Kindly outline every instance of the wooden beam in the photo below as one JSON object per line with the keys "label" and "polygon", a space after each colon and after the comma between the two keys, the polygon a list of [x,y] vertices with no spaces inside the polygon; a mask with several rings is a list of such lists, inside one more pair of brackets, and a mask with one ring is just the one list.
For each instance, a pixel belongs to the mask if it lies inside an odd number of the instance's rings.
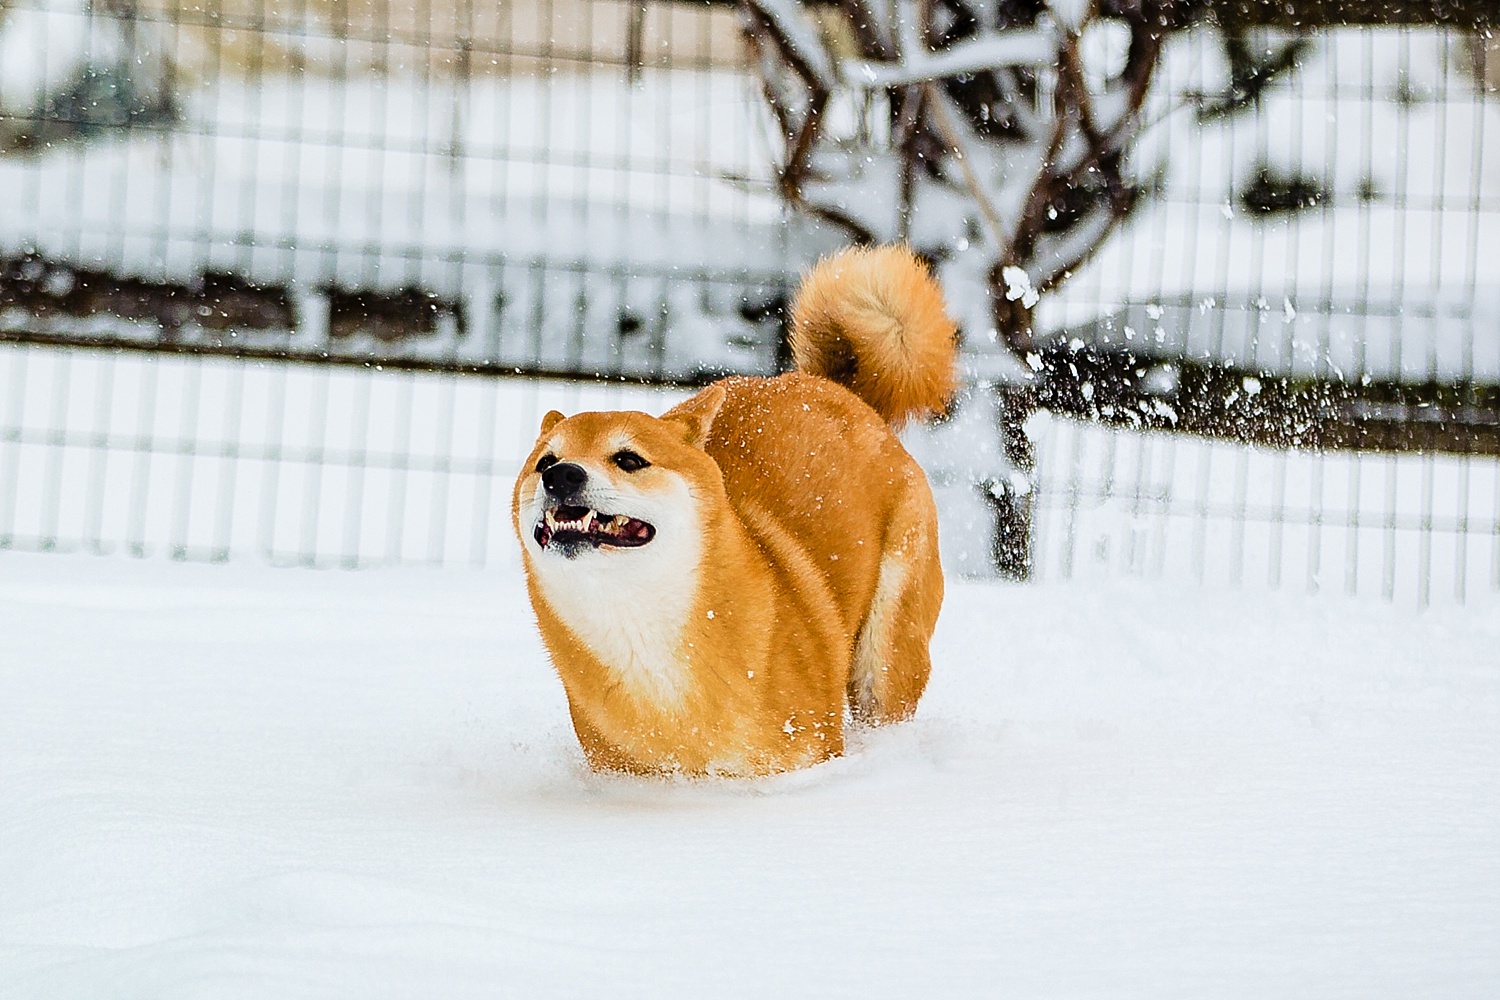
{"label": "wooden beam", "polygon": [[1473,30],[1500,25],[1500,4],[1493,0],[1193,0],[1177,5],[1179,9],[1199,9],[1220,24],[1242,27],[1274,27],[1311,30],[1342,26],[1380,26],[1384,25],[1439,26]]}
{"label": "wooden beam", "polygon": [[[1284,449],[1299,449],[1500,455],[1500,386],[1339,382],[1293,378],[1186,359],[1139,359],[1127,351],[1073,350],[1068,344],[1051,344],[1041,349],[1042,370],[1033,386],[1033,405],[1057,413],[1125,428],[1171,431]],[[1158,367],[1170,368],[1175,383],[1169,391],[1153,390],[1144,374]]]}
{"label": "wooden beam", "polygon": [[[1099,7],[1106,16],[1138,15],[1143,7],[1168,30],[1180,30],[1205,21],[1240,27],[1271,27],[1312,30],[1344,26],[1437,26],[1471,30],[1500,27],[1500,0],[1103,0]],[[738,6],[741,0],[673,0],[700,6]],[[841,0],[802,0],[809,7],[836,7]]]}
{"label": "wooden beam", "polygon": [[127,353],[222,359],[386,371],[417,372],[497,378],[518,378],[575,383],[586,382],[668,388],[700,388],[731,372],[706,372],[696,375],[611,372],[597,369],[523,364],[519,366],[490,361],[349,353],[313,348],[287,348],[246,344],[233,340],[202,342],[134,340],[115,336],[41,329],[7,328],[0,331],[0,344],[15,344],[105,352],[117,355]]}

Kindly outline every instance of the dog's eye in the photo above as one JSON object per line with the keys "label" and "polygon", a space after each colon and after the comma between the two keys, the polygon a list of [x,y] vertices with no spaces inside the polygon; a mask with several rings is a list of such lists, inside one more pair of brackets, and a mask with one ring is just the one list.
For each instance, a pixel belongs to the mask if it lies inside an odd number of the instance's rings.
{"label": "dog's eye", "polygon": [[540,473],[544,472],[545,470],[558,462],[557,458],[550,454],[548,454],[539,459],[535,467],[535,472]]}
{"label": "dog's eye", "polygon": [[638,454],[628,450],[623,450],[613,455],[612,460],[619,468],[628,473],[647,467],[650,463]]}

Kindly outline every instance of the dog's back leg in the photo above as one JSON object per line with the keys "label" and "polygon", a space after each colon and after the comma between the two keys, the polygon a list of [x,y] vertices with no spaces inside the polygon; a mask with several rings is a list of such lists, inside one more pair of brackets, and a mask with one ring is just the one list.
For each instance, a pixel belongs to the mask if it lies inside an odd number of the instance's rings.
{"label": "dog's back leg", "polygon": [[857,639],[848,686],[850,710],[856,720],[876,724],[902,720],[914,712],[930,673],[929,643],[942,601],[943,581],[938,556],[935,508],[925,482],[914,484],[887,534],[876,591]]}

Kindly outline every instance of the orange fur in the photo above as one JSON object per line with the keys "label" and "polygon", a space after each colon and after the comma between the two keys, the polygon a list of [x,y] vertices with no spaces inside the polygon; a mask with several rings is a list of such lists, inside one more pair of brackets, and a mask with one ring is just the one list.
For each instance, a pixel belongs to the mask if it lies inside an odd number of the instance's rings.
{"label": "orange fur", "polygon": [[[885,723],[914,712],[930,671],[927,648],[943,596],[935,511],[926,478],[893,434],[888,422],[943,403],[939,391],[952,384],[952,353],[935,346],[952,335],[934,283],[907,251],[857,251],[826,261],[813,272],[798,301],[803,348],[825,358],[837,352],[820,338],[846,336],[860,353],[885,314],[883,336],[898,343],[858,355],[855,391],[875,391],[882,413],[853,392],[815,373],[721,380],[660,418],[632,412],[550,415],[515,487],[513,513],[540,631],[567,693],[575,730],[592,766],[630,771],[757,775],[812,764],[842,752],[846,710],[861,720]],[[538,466],[554,459],[582,471],[592,510],[650,521],[656,534],[642,547],[583,546],[574,558],[540,544],[538,519],[549,503]],[[626,451],[649,464],[637,469],[620,464]],[[863,274],[858,281],[825,278],[829,274]]]}
{"label": "orange fur", "polygon": [[899,427],[907,418],[940,414],[953,394],[957,331],[947,316],[941,293],[925,265],[904,245],[889,245],[865,249],[852,249],[822,260],[806,277],[792,309],[791,346],[797,369],[829,378],[853,390],[893,426]]}

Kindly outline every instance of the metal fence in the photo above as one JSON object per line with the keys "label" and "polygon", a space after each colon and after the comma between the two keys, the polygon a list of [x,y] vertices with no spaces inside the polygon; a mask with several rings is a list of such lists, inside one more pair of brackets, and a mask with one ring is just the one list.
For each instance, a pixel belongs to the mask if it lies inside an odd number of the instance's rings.
{"label": "metal fence", "polygon": [[[0,545],[351,566],[405,562],[482,565],[509,558],[508,483],[545,407],[667,406],[673,391],[533,381],[534,375],[684,385],[727,371],[773,372],[781,359],[782,307],[801,267],[840,240],[836,231],[788,215],[775,190],[776,135],[742,59],[732,8],[587,0],[513,4],[223,4],[205,9],[118,0],[8,0],[0,10],[0,341],[0,541]],[[1033,366],[1055,374],[1029,427],[1037,468],[1019,489],[1034,512],[1030,563],[1038,578],[1121,573],[1442,600],[1500,588],[1500,253],[1500,113],[1491,43],[1463,32],[1404,28],[1255,36],[1253,43],[1290,61],[1255,100],[1218,108],[1235,75],[1219,35],[1187,32],[1170,43],[1133,161],[1146,186],[1136,213],[1040,309],[1039,358],[967,357],[976,379],[1015,379]],[[993,517],[995,484],[1012,478],[989,410],[915,439],[958,535]],[[1390,436],[1353,438],[1328,431],[1355,410],[1397,428]],[[994,572],[987,537],[950,554],[968,574]],[[946,281],[973,281],[946,262]]]}
{"label": "metal fence", "polygon": [[304,358],[371,359],[477,371],[545,370],[675,380],[724,369],[775,367],[760,349],[785,290],[788,262],[807,239],[773,194],[760,99],[742,71],[732,10],[588,0],[474,6],[466,1],[192,5],[124,0],[7,0],[0,26],[0,327],[8,338]]}
{"label": "metal fence", "polygon": [[509,522],[510,488],[519,461],[530,449],[541,415],[549,409],[611,408],[664,409],[682,393],[594,383],[478,377],[443,373],[12,345],[0,347],[0,548],[89,552],[210,561],[255,557],[280,565],[356,568],[400,564],[479,567],[505,563],[517,554]]}
{"label": "metal fence", "polygon": [[1457,602],[1500,589],[1500,463],[1493,458],[1435,453],[1329,452],[1259,448],[1176,434],[1106,429],[1094,424],[1048,418],[1036,425],[1040,458],[1035,561],[1039,578],[1111,575],[1163,578],[1221,586],[1288,587],[1315,592],[1374,595],[1417,605]]}
{"label": "metal fence", "polygon": [[1430,29],[1345,29],[1298,37],[1267,32],[1253,40],[1266,62],[1288,53],[1290,68],[1252,103],[1230,112],[1218,102],[1229,89],[1220,40],[1206,34],[1180,41],[1153,98],[1158,125],[1143,135],[1138,167],[1154,176],[1153,192],[1123,229],[1041,309],[1054,334],[1044,348],[1050,366],[1070,373],[1046,398],[1053,411],[1088,423],[1051,420],[1039,441],[1039,572],[1066,575],[1096,569],[1434,600],[1459,599],[1500,585],[1500,261],[1492,233],[1500,232],[1500,119],[1494,43],[1483,36]]}

